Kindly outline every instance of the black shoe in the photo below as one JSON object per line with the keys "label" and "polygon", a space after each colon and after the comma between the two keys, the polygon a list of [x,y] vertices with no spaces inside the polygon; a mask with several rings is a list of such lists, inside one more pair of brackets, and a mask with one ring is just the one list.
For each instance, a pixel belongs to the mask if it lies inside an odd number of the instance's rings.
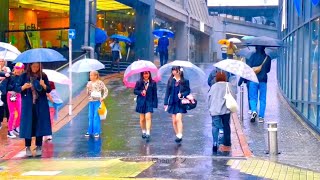
{"label": "black shoe", "polygon": [[146,137],[146,133],[143,133],[142,136],[143,139],[147,138]]}
{"label": "black shoe", "polygon": [[255,113],[254,111],[251,116],[250,122],[255,122],[257,115],[256,111]]}
{"label": "black shoe", "polygon": [[150,135],[146,135],[146,139],[145,137],[147,143],[150,142]]}
{"label": "black shoe", "polygon": [[183,138],[176,138],[175,141],[177,143],[181,143],[182,139]]}
{"label": "black shoe", "polygon": [[217,146],[213,146],[212,149],[213,152],[217,152],[218,148]]}

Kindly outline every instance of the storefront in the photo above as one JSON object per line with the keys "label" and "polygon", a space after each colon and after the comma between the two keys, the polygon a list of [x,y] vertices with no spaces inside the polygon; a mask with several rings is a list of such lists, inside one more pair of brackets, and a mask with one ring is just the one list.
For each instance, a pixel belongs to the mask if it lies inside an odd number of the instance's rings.
{"label": "storefront", "polygon": [[302,1],[301,9],[295,4],[293,0],[280,0],[280,6],[279,19],[281,23],[280,35],[286,46],[282,50],[281,56],[278,61],[278,80],[282,91],[284,95],[299,115],[312,127],[320,133],[320,85],[319,87],[320,79],[319,46],[318,46],[320,31],[320,9],[319,5],[313,5],[311,1]]}

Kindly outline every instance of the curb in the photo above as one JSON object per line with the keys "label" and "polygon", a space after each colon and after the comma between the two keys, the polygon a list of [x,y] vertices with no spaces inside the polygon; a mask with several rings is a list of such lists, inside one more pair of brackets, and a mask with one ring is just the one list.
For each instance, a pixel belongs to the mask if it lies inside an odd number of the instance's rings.
{"label": "curb", "polygon": [[237,115],[237,113],[232,113],[232,118],[236,131],[236,133],[238,137],[242,151],[243,151],[244,156],[248,158],[249,157],[253,157],[253,154],[249,147],[248,143],[247,142],[245,134],[243,132],[242,127],[240,123],[240,121]]}

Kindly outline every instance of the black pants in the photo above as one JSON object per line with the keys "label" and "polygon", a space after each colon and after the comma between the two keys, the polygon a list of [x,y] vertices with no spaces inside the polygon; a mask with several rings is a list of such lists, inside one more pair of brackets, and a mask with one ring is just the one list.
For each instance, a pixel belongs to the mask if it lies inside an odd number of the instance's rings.
{"label": "black pants", "polygon": [[112,60],[111,67],[111,71],[113,71],[113,68],[114,64],[117,64],[118,72],[120,72],[120,63],[119,65],[120,58],[119,53],[121,52],[117,51],[112,51]]}
{"label": "black pants", "polygon": [[3,122],[3,118],[6,117],[7,117],[8,120],[9,116],[9,113],[7,101],[6,94],[2,95],[1,96],[1,101],[3,102],[3,106],[0,106],[0,123]]}
{"label": "black pants", "polygon": [[230,118],[231,114],[225,114],[220,116],[222,119],[223,126],[224,136],[224,140],[223,144],[226,146],[231,146],[231,133],[230,122]]}
{"label": "black pants", "polygon": [[[37,126],[38,118],[36,111],[35,105],[33,105],[32,110],[32,129],[31,136],[35,136],[37,129],[36,130]],[[36,146],[42,146],[42,144],[43,136],[40,136],[36,137]],[[31,145],[31,140],[33,139],[27,139],[26,137],[25,141],[25,145],[26,147],[30,147]]]}

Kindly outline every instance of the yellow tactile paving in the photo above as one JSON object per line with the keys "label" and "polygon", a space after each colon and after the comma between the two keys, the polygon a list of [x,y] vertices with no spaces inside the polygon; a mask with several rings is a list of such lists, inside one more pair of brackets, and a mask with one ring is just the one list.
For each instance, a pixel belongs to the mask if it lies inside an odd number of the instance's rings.
{"label": "yellow tactile paving", "polygon": [[[27,178],[34,179],[53,179],[84,179],[90,177],[95,177],[95,179],[104,178],[133,178],[140,174],[140,173],[148,168],[153,165],[153,161],[141,162],[126,162],[119,159],[111,159],[89,160],[73,160],[51,159],[40,159],[38,160],[23,160],[7,161],[0,164],[2,171],[0,171],[0,179],[23,179]],[[29,172],[31,171],[42,171],[40,172],[48,171],[50,172],[55,171],[61,172],[54,176],[23,176],[23,173]]]}
{"label": "yellow tactile paving", "polygon": [[249,158],[251,159],[243,160],[229,160],[226,164],[232,168],[232,169],[236,169],[243,173],[248,174],[249,174],[263,178],[278,180],[320,180],[320,173],[307,170],[300,168],[292,167],[278,163],[273,162],[265,160],[257,159]]}

